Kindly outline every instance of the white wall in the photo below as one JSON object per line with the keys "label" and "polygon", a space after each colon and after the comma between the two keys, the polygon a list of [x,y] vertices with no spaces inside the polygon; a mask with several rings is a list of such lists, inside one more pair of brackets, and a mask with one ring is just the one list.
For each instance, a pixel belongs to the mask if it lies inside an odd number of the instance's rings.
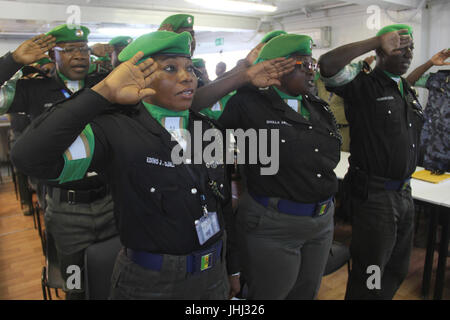
{"label": "white wall", "polygon": [[13,39],[1,39],[0,37],[0,56],[2,56],[8,52],[9,51],[13,51],[25,40]]}
{"label": "white wall", "polygon": [[[450,48],[450,5],[450,1],[430,1],[429,7],[421,10],[411,19],[414,10],[403,11],[399,13],[389,12],[395,21],[391,20],[382,8],[380,26],[396,23],[405,23],[411,25],[413,29],[415,46],[414,56],[409,72],[424,63],[435,53],[445,48]],[[336,9],[332,9],[318,13],[314,13],[308,18],[304,15],[300,15],[282,18],[280,22],[286,31],[299,33],[303,30],[308,30],[327,26],[331,27],[331,48],[313,50],[313,55],[316,59],[322,54],[341,45],[375,36],[377,30],[370,30],[367,26],[367,20],[371,14],[366,12],[367,6],[350,6]],[[264,33],[258,33],[253,39],[249,40],[248,33],[242,34],[223,34],[211,33],[198,40],[200,44],[197,49],[196,56],[204,57],[207,61],[208,71],[211,79],[215,78],[214,72],[215,64],[221,59],[225,61],[228,53],[242,50],[242,59],[248,51],[256,45]],[[427,91],[419,88],[420,101],[425,105],[427,98]],[[224,46],[214,47],[214,40],[219,37],[224,37]],[[434,72],[439,69],[449,69],[448,67],[433,67],[429,72]],[[358,60],[375,53],[371,52],[362,56]],[[221,49],[223,53],[215,55],[212,53],[218,53]],[[277,30],[281,25],[276,25]],[[214,62],[208,62],[208,58]]]}

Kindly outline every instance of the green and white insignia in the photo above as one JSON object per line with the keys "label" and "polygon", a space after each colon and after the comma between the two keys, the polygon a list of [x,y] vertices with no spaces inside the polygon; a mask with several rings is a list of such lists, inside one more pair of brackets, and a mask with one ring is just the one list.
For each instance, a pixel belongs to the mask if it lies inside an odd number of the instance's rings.
{"label": "green and white insignia", "polygon": [[192,22],[192,18],[191,17],[187,17],[187,21],[190,25]]}
{"label": "green and white insignia", "polygon": [[95,146],[95,140],[93,132],[91,126],[87,125],[83,131],[75,140],[72,144],[65,152],[63,155],[64,161],[65,162],[64,167],[60,175],[57,180],[61,183],[82,179],[85,175],[90,165],[92,159]]}
{"label": "green and white insignia", "polygon": [[311,38],[310,40],[310,47],[311,51],[313,47],[313,42]]}

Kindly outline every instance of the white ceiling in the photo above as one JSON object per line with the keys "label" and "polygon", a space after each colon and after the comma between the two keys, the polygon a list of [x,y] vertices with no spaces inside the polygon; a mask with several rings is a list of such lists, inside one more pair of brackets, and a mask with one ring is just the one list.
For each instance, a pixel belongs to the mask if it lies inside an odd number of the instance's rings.
{"label": "white ceiling", "polygon": [[80,9],[81,23],[91,29],[92,38],[99,40],[113,37],[98,34],[99,29],[107,27],[134,28],[143,28],[150,30],[156,29],[164,18],[174,13],[190,13],[194,15],[196,32],[200,33],[207,30],[226,31],[255,31],[260,25],[261,21],[271,21],[295,14],[308,16],[315,12],[353,5],[361,5],[368,6],[374,4],[395,9],[412,8],[418,7],[422,0],[281,0],[247,0],[245,1],[261,2],[276,5],[278,10],[271,13],[267,13],[255,11],[243,12],[232,6],[225,10],[209,9],[181,0],[36,0],[4,1],[0,0],[0,38],[25,38],[31,35],[47,31],[58,24],[66,22],[68,17],[72,15],[75,11],[67,11],[72,6],[76,6]]}

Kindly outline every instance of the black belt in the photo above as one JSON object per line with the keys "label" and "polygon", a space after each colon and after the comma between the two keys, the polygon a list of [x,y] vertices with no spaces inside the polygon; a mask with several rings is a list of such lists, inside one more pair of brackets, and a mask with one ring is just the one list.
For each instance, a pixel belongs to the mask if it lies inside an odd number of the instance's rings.
{"label": "black belt", "polygon": [[52,187],[48,186],[47,189],[48,194],[51,198],[55,199],[55,194],[58,189],[60,194],[58,201],[63,202],[67,202],[68,204],[85,203],[90,203],[99,199],[104,198],[108,194],[109,190],[108,186],[103,186],[97,189],[83,190],[71,190]]}

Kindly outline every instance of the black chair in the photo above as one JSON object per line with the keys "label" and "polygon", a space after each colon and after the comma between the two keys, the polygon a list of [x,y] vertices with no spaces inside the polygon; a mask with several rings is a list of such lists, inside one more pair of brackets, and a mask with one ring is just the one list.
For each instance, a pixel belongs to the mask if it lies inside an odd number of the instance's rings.
{"label": "black chair", "polygon": [[350,272],[350,259],[351,257],[349,247],[337,241],[333,241],[329,256],[323,276],[328,275],[340,269],[343,265],[347,263],[348,269],[349,274]]}
{"label": "black chair", "polygon": [[52,300],[51,292],[51,288],[55,289],[55,293],[58,298],[58,289],[62,289],[64,281],[60,271],[55,244],[53,238],[50,233],[44,231],[43,236],[45,237],[44,241],[46,250],[45,251],[46,255],[45,256],[46,263],[42,270],[41,283],[43,294],[44,300]]}
{"label": "black chair", "polygon": [[116,258],[121,248],[121,244],[119,236],[117,236],[110,239],[89,246],[85,251],[85,291],[87,300],[104,300],[108,299],[110,290],[110,282]]}

